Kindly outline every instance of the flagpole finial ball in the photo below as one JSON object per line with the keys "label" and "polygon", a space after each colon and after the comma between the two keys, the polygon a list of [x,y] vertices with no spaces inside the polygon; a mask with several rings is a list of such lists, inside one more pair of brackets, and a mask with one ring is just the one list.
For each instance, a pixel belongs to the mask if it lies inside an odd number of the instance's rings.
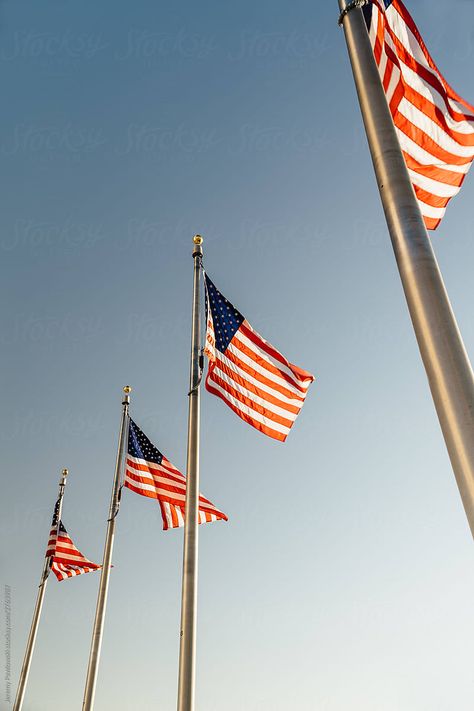
{"label": "flagpole finial ball", "polygon": [[197,234],[193,237],[193,243],[196,245],[202,245],[203,241],[203,239],[201,235]]}
{"label": "flagpole finial ball", "polygon": [[64,478],[65,477],[68,475],[68,469],[66,468],[62,470],[62,474]]}
{"label": "flagpole finial ball", "polygon": [[128,386],[128,385],[123,388],[123,392],[128,395],[129,394],[130,394],[132,390],[131,386]]}

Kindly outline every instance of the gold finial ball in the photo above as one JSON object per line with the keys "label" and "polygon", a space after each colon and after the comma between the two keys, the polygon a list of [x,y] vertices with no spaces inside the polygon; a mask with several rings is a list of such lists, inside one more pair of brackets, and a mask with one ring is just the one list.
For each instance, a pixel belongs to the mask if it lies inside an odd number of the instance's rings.
{"label": "gold finial ball", "polygon": [[132,390],[131,386],[128,386],[128,385],[123,388],[123,392],[128,395],[129,394],[130,394]]}
{"label": "gold finial ball", "polygon": [[66,468],[65,467],[62,471],[62,474],[65,478],[68,474],[68,469]]}
{"label": "gold finial ball", "polygon": [[197,234],[193,237],[193,241],[195,245],[202,245],[203,241],[203,240],[202,236]]}

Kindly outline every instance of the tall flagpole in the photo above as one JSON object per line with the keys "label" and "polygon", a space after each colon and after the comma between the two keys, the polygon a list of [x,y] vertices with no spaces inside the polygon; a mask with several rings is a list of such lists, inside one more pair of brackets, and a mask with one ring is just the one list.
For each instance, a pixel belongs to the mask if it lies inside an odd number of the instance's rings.
{"label": "tall flagpole", "polygon": [[202,240],[198,234],[193,238],[194,246],[193,254],[194,266],[192,321],[192,332],[188,421],[187,470],[183,559],[182,598],[178,692],[177,711],[194,711],[195,703],[196,632],[197,603],[198,551],[198,508],[199,486],[199,445],[200,415],[201,345],[201,321],[200,304],[201,300]]}
{"label": "tall flagpole", "polygon": [[440,423],[471,531],[474,537],[474,380],[472,370],[424,223],[402,153],[380,79],[361,8],[366,0],[338,0],[341,12],[340,22],[343,26],[353,73],[384,211],[406,299]]}
{"label": "tall flagpole", "polygon": [[[34,612],[22,667],[16,696],[13,708],[13,711],[21,711],[25,694],[28,677],[38,629],[39,625],[47,582],[51,567],[52,559],[52,555],[45,558],[40,580]],[[62,505],[68,470],[63,468],[59,485],[57,516],[57,530],[59,530],[59,524],[61,519]]]}
{"label": "tall flagpole", "polygon": [[87,674],[83,702],[83,711],[92,711],[94,704],[94,700],[104,624],[110,573],[112,562],[112,555],[115,531],[115,520],[118,512],[120,500],[120,481],[122,468],[124,444],[127,429],[131,387],[127,386],[123,388],[124,394],[122,405],[122,412],[120,425],[118,447],[109,512],[100,581],[98,595]]}

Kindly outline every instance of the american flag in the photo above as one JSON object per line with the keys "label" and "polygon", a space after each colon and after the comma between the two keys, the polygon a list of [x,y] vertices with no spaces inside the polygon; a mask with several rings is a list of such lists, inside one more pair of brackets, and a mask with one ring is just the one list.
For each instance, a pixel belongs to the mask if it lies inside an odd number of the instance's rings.
{"label": "american flag", "polygon": [[74,545],[62,522],[58,521],[59,499],[56,504],[46,553],[46,557],[51,557],[51,569],[54,573],[59,581],[86,573],[94,571],[100,568],[101,566],[89,561]]}
{"label": "american flag", "polygon": [[413,20],[401,0],[372,0],[363,8],[373,50],[401,147],[427,229],[434,230],[439,225],[450,199],[457,194],[474,158],[474,108],[457,95],[439,71],[429,53]]}
{"label": "american flag", "polygon": [[[130,417],[129,423],[128,446],[125,471],[124,486],[138,494],[155,499],[159,502],[162,516],[164,530],[184,526],[186,490],[186,480],[182,473],[157,449]],[[212,522],[220,519],[228,521],[227,516],[216,508],[208,499],[199,495],[199,523]]]}
{"label": "american flag", "polygon": [[218,290],[206,274],[206,296],[207,328],[205,352],[209,359],[209,365],[205,389],[219,397],[243,420],[265,434],[280,441],[285,440],[305,400],[308,388],[314,379],[313,375],[292,364],[278,351],[257,333],[242,315]]}

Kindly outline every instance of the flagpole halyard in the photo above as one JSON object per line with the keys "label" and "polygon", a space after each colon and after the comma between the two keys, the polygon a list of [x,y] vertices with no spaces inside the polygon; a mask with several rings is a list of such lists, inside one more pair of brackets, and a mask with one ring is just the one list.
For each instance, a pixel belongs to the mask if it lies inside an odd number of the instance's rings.
{"label": "flagpole halyard", "polygon": [[120,475],[122,468],[124,444],[127,427],[131,388],[130,386],[124,386],[123,391],[122,411],[119,434],[118,447],[109,512],[101,573],[89,660],[83,702],[83,711],[92,711],[94,704],[96,686],[106,608],[114,539],[116,518],[119,506],[120,488]]}
{"label": "flagpole halyard", "polygon": [[179,670],[177,711],[194,711],[195,705],[196,634],[197,626],[198,537],[199,473],[200,398],[201,366],[201,278],[203,250],[202,246],[203,240],[200,235],[195,235],[193,239],[194,246],[193,253],[194,267],[193,290],[189,401],[185,517],[183,552],[182,598],[181,613]]}
{"label": "flagpole halyard", "polygon": [[474,537],[474,379],[471,365],[456,322],[399,143],[378,71],[362,12],[358,3],[339,0],[342,22],[373,163],[388,227],[407,303],[438,416],[471,531]]}
{"label": "flagpole halyard", "polygon": [[[45,593],[53,557],[45,557],[42,571],[31,625],[17,691],[13,711],[21,711],[23,704],[29,673],[39,625]],[[62,504],[68,471],[67,469],[63,469],[59,484],[57,516],[58,518],[58,530],[61,519]]]}

